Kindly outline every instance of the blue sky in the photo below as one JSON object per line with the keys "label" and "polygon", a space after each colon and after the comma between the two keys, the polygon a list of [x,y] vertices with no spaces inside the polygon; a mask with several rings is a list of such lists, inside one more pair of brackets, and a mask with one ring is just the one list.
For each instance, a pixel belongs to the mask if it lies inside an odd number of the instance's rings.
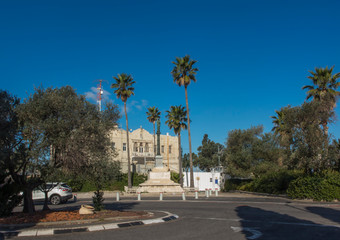
{"label": "blue sky", "polygon": [[[340,22],[340,1],[241,0],[237,1],[185,1],[133,0],[81,1],[18,1],[0,1],[0,66],[1,88],[23,99],[33,92],[34,86],[55,87],[70,85],[74,87],[79,94],[87,94],[90,101],[97,79],[104,79],[112,83],[112,77],[122,72],[131,73],[135,80],[135,95],[128,100],[129,113],[129,127],[135,129],[141,126],[152,133],[152,125],[146,119],[146,107],[157,106],[162,112],[162,133],[171,132],[165,125],[165,112],[172,105],[185,105],[184,88],[174,84],[170,73],[173,67],[172,61],[178,56],[182,57],[187,54],[198,61],[196,65],[200,70],[197,75],[197,82],[190,85],[188,89],[193,147],[194,152],[200,144],[205,133],[216,142],[225,143],[228,131],[236,128],[243,129],[256,125],[263,124],[266,132],[271,130],[272,124],[270,116],[275,115],[275,111],[289,104],[293,106],[301,104],[306,96],[301,87],[310,83],[307,78],[308,72],[316,67],[335,66],[334,72],[340,72]],[[122,107],[122,102],[113,95],[108,83],[104,83],[105,99],[113,101]],[[334,137],[340,138],[340,128],[338,121],[329,128]],[[188,147],[187,132],[183,132],[183,147],[185,152],[189,151]],[[125,129],[124,118],[120,122]]]}

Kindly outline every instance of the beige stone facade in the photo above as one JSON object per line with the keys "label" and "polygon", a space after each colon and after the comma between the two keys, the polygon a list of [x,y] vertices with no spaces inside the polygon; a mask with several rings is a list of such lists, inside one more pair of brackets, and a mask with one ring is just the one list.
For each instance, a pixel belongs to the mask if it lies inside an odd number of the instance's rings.
{"label": "beige stone facade", "polygon": [[[146,130],[141,127],[129,133],[130,156],[131,164],[131,171],[138,173],[146,173],[155,167],[154,140],[153,135]],[[160,152],[163,158],[163,166],[166,167],[169,165],[171,171],[179,172],[178,155],[179,157],[178,144],[178,140],[177,136],[161,135],[160,138],[160,145],[161,147]],[[115,161],[119,161],[121,166],[122,172],[127,172],[128,161],[127,154],[127,144],[126,131],[117,127],[111,134],[111,139],[112,145],[116,151],[118,155],[112,159]],[[156,137],[156,145],[157,143],[157,135]]]}

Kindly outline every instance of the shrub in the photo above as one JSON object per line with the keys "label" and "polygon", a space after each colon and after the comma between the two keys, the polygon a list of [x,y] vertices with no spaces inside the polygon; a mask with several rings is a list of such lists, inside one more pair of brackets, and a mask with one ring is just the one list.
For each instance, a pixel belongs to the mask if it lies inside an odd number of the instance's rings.
{"label": "shrub", "polygon": [[285,194],[291,182],[292,181],[296,179],[301,175],[301,171],[283,170],[279,170],[281,171],[273,172],[269,172],[257,178],[252,182],[248,184],[243,187],[243,190],[248,191],[259,192],[263,193],[276,194]]}
{"label": "shrub", "polygon": [[92,197],[94,209],[96,211],[100,211],[104,208],[103,204],[104,198],[103,199],[104,192],[100,191],[101,190],[97,190],[94,192],[94,196]]}
{"label": "shrub", "polygon": [[297,199],[312,199],[318,201],[325,201],[340,200],[340,173],[332,171],[326,171],[321,173],[312,175],[302,176],[295,180],[291,182],[287,191],[288,196]]}
{"label": "shrub", "polygon": [[253,181],[252,179],[233,178],[232,179],[228,179],[226,180],[224,186],[224,190],[222,190],[226,192],[230,191],[235,190],[240,190],[240,187]]}
{"label": "shrub", "polygon": [[179,173],[177,173],[172,171],[170,172],[171,176],[171,180],[176,183],[179,183],[180,182],[180,178]]}

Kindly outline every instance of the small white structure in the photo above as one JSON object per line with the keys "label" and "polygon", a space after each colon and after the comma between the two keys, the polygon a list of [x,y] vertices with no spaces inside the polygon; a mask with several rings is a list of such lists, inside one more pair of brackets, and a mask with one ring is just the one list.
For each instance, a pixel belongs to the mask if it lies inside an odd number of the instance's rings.
{"label": "small white structure", "polygon": [[[200,191],[205,191],[205,189],[210,189],[214,190],[217,188],[219,192],[221,190],[222,176],[220,172],[194,172],[194,187]],[[183,180],[183,186],[186,187],[190,187],[190,172],[186,173],[187,172],[183,172],[184,179]]]}

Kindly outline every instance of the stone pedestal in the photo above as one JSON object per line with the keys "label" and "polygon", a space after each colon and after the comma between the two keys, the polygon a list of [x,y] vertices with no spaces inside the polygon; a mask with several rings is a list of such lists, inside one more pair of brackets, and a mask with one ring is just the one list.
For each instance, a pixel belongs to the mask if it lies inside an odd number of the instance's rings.
{"label": "stone pedestal", "polygon": [[152,170],[149,174],[148,179],[147,181],[139,185],[137,192],[148,192],[153,193],[157,192],[157,193],[161,192],[166,193],[179,193],[183,192],[183,190],[180,185],[181,184],[174,183],[170,178],[170,171],[168,171],[168,168],[163,167],[163,160],[162,156],[156,156],[156,167],[152,169]]}
{"label": "stone pedestal", "polygon": [[161,156],[156,156],[155,159],[155,168],[163,168],[163,157]]}

